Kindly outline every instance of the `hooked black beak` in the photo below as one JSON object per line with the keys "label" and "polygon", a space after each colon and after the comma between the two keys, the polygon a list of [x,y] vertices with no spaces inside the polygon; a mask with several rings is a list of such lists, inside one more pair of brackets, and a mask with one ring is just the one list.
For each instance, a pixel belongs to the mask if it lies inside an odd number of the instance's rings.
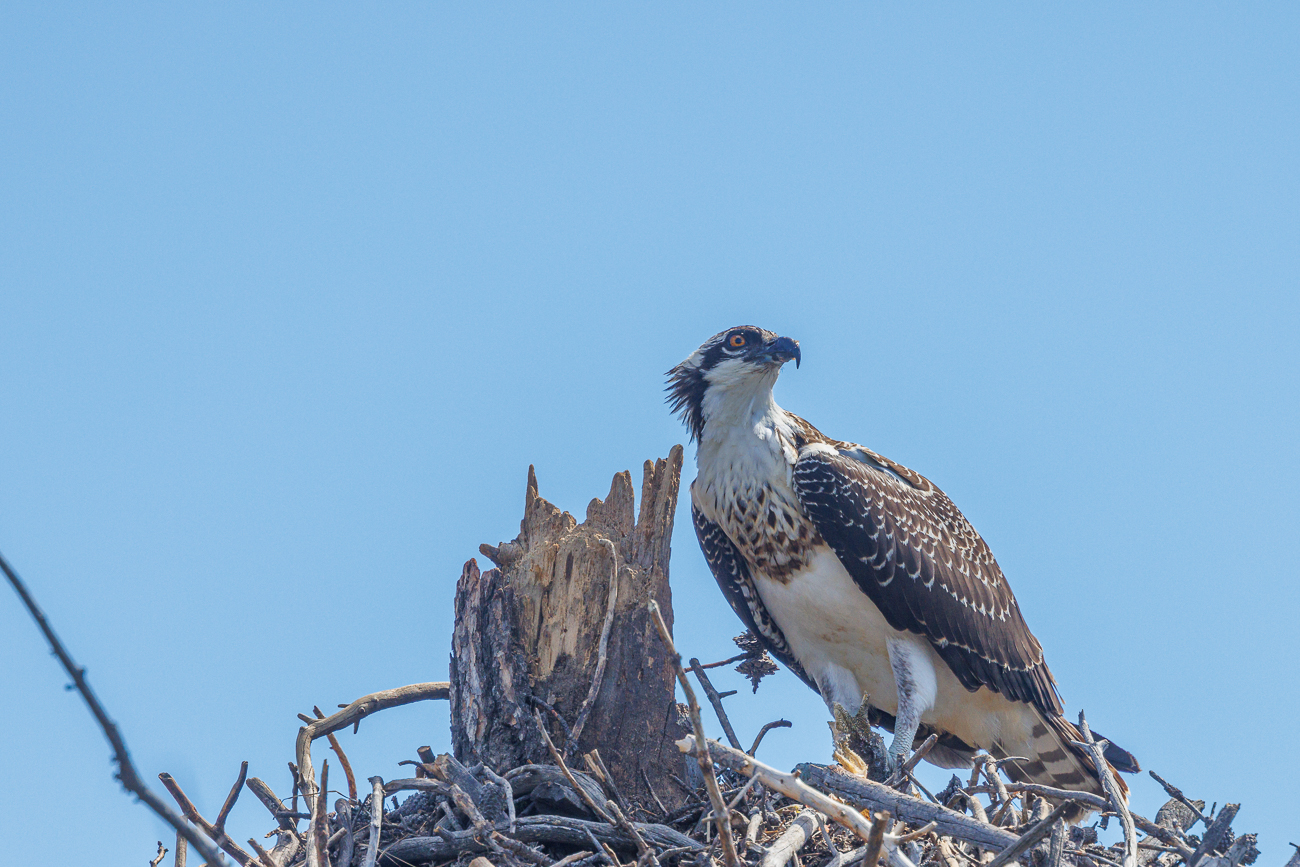
{"label": "hooked black beak", "polygon": [[773,359],[783,363],[793,359],[796,363],[796,368],[800,367],[801,354],[798,342],[788,337],[777,337],[766,353]]}

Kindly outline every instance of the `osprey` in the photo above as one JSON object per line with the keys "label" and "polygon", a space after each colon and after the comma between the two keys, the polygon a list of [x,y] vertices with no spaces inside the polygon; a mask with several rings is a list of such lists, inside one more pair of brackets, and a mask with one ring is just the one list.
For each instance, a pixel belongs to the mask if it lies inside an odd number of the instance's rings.
{"label": "osprey", "polygon": [[[835,714],[837,705],[895,733],[887,759],[892,771],[909,753],[917,736],[939,735],[926,760],[945,768],[970,767],[977,749],[989,751],[1013,780],[1102,793],[1090,755],[1073,744],[1082,734],[1068,721],[1043,654],[988,546],[948,497],[925,477],[861,445],[832,439],[775,403],[772,391],[784,362],[802,360],[798,342],[755,327],[742,325],[715,335],[669,372],[669,402],[697,442],[698,475],[691,486],[693,524],[705,557],[729,604],[769,651],[819,694]],[[1134,773],[1139,765],[1128,752],[1111,745],[1105,755],[1112,767]]]}

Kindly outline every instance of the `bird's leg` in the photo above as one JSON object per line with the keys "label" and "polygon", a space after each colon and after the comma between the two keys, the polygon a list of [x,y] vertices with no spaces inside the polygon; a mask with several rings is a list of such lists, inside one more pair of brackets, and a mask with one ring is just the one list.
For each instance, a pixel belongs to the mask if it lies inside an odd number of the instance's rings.
{"label": "bird's leg", "polygon": [[887,764],[890,775],[894,775],[910,753],[923,713],[933,705],[935,690],[935,677],[932,664],[915,643],[906,639],[891,639],[887,645],[898,694],[898,705],[895,717],[894,737],[887,754]]}

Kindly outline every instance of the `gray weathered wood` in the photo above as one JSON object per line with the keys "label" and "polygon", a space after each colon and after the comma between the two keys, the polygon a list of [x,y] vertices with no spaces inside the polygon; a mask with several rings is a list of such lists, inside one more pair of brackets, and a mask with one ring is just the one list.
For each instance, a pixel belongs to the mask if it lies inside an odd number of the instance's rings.
{"label": "gray weathered wood", "polygon": [[801,764],[796,767],[805,782],[821,790],[837,796],[855,807],[889,811],[895,817],[910,823],[923,824],[934,821],[938,832],[997,851],[1007,848],[1017,841],[1017,836],[997,827],[938,805],[918,800],[881,784],[819,765]]}
{"label": "gray weathered wood", "polygon": [[605,500],[592,499],[582,523],[540,497],[535,473],[530,469],[520,535],[512,541],[480,548],[498,567],[481,573],[474,559],[465,564],[457,589],[451,677],[452,740],[455,757],[468,766],[481,762],[500,774],[525,764],[552,762],[532,716],[538,706],[556,744],[565,744],[580,718],[585,720],[568,760],[596,748],[606,758],[618,789],[634,803],[654,809],[652,790],[669,809],[679,806],[688,795],[673,778],[682,776],[682,760],[673,743],[684,734],[674,696],[673,673],[645,606],[650,599],[657,600],[670,626],[672,619],[667,565],[682,462],[682,447],[674,446],[667,459],[645,463],[638,517],[630,473],[618,473]]}
{"label": "gray weathered wood", "polygon": [[[636,843],[629,834],[606,823],[556,816],[520,817],[514,838],[525,843],[556,843],[574,846],[588,846],[588,835],[618,850],[636,850]],[[435,837],[409,837],[387,846],[380,860],[380,864],[425,864],[452,860],[464,853],[487,851],[489,847],[469,832],[451,835],[451,840]],[[702,844],[667,826],[647,823],[632,823],[640,835],[651,845],[663,848],[680,847],[695,851],[703,848]]]}

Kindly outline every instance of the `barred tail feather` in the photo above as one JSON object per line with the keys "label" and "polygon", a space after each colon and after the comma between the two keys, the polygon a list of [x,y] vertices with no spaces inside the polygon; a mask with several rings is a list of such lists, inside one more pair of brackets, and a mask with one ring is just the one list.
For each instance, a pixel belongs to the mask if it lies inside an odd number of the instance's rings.
{"label": "barred tail feather", "polygon": [[[1074,746],[1073,742],[1082,740],[1082,733],[1062,716],[1045,716],[1040,713],[1032,728],[1032,750],[1026,760],[1010,761],[1002,764],[1009,777],[1018,782],[1028,782],[1063,789],[1088,792],[1104,796],[1104,791],[1090,754],[1082,748]],[[1112,750],[1107,750],[1106,757],[1117,782],[1122,797],[1127,801],[1128,787],[1115,771],[1114,761],[1124,756],[1134,769],[1138,765],[1131,755],[1116,747],[1111,758]],[[1070,821],[1080,821],[1091,811],[1081,811],[1077,816],[1070,817]],[[1121,767],[1127,763],[1123,760],[1119,760]]]}

